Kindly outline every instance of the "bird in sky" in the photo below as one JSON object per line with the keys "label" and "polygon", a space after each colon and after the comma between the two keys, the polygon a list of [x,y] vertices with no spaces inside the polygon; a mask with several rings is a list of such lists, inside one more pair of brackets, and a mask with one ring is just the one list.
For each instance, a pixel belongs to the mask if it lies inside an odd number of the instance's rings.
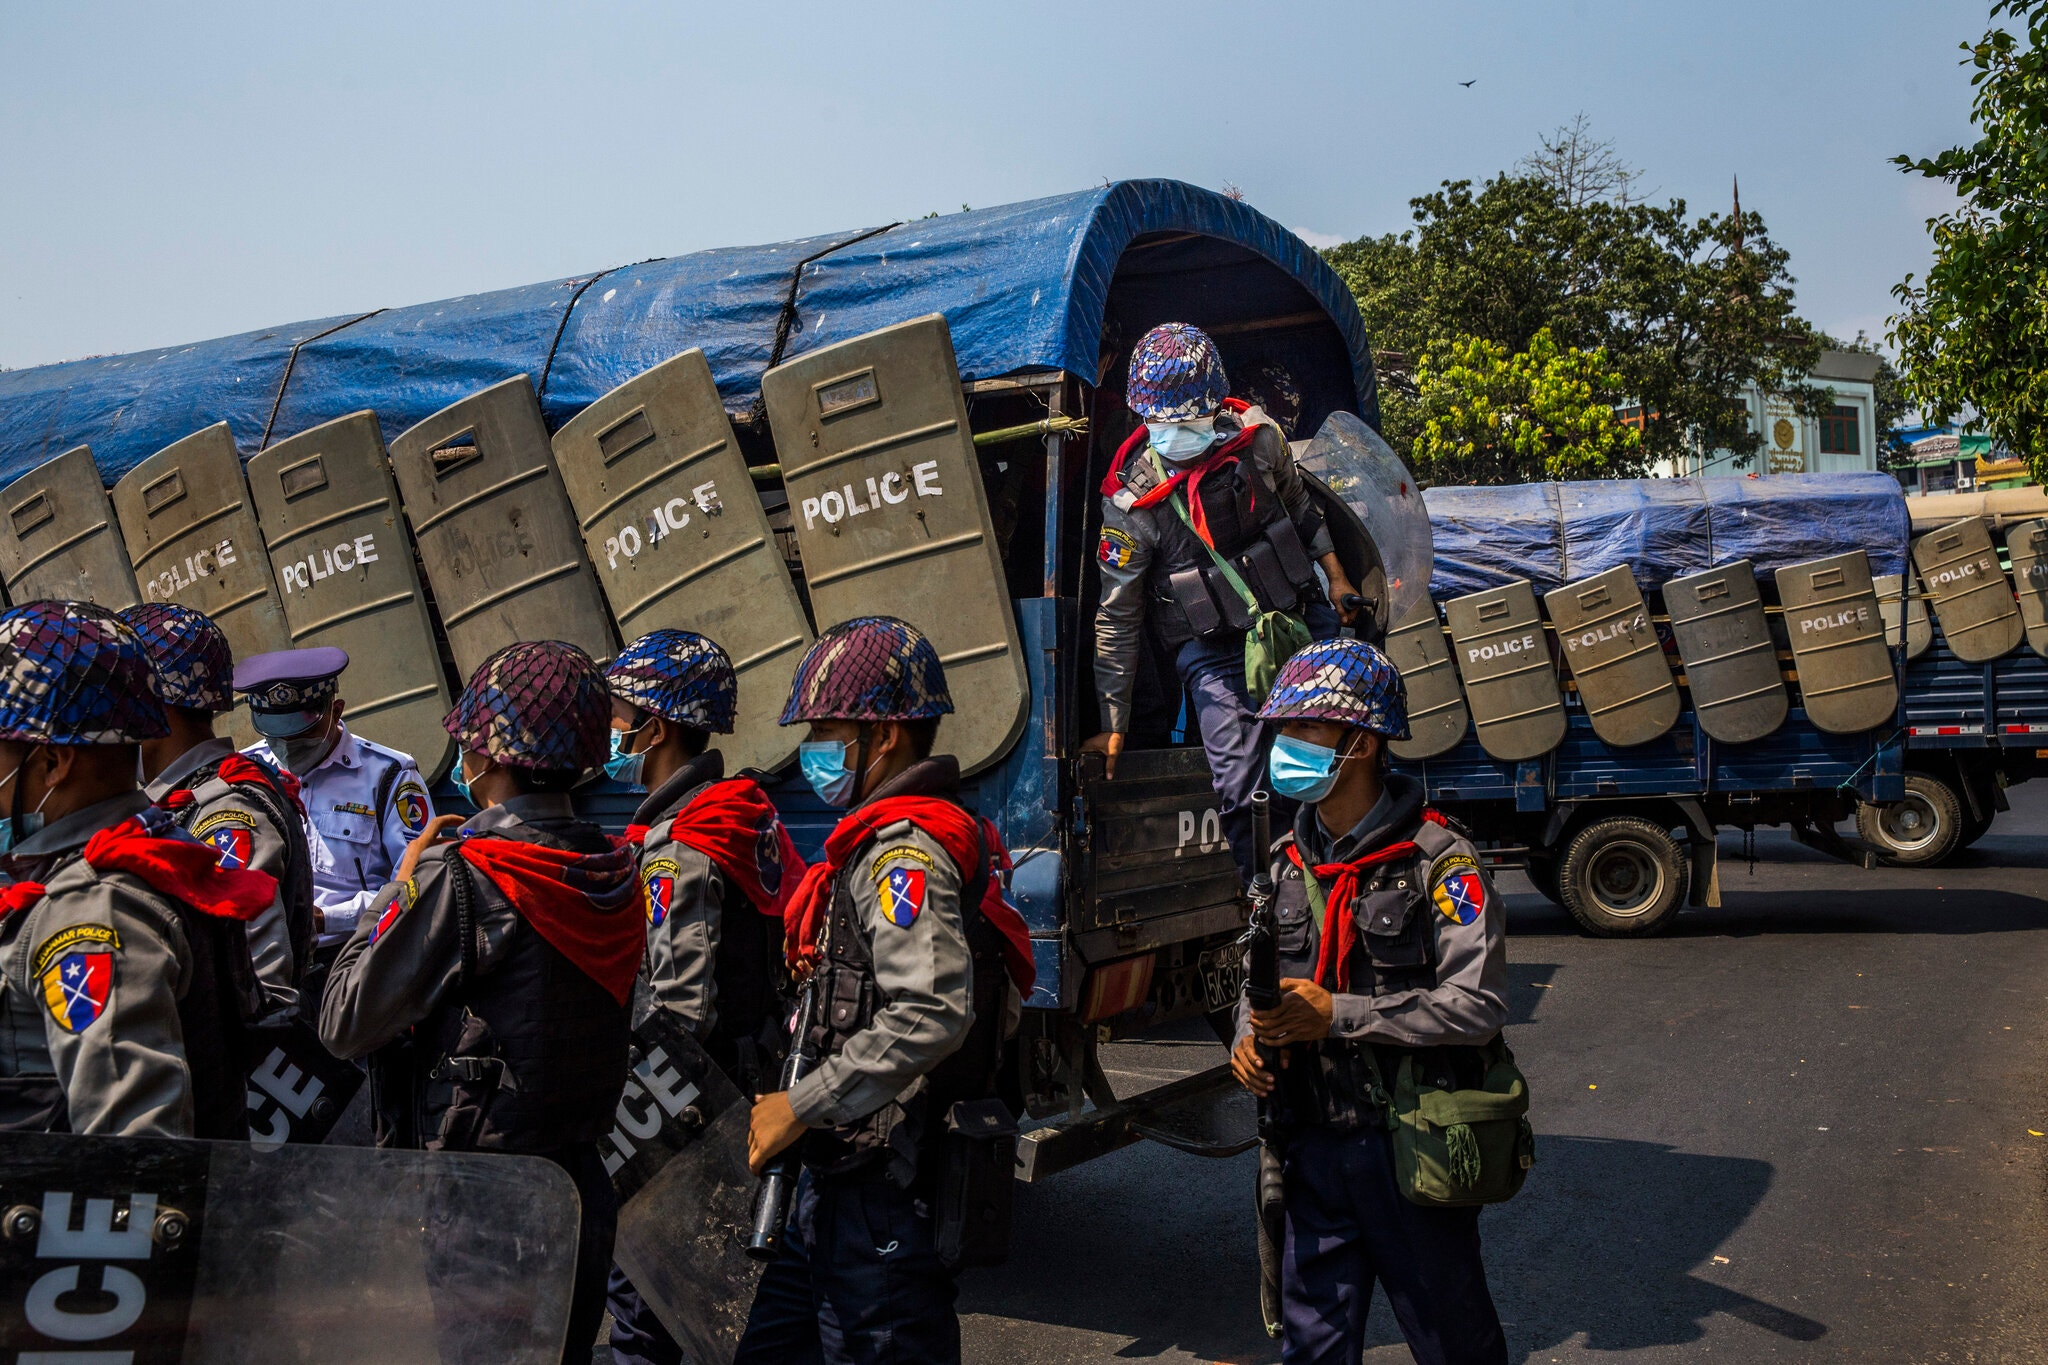
{"label": "bird in sky", "polygon": [[1458,82],[1463,88],[1469,88],[1476,83],[1476,77],[1472,80],[1469,80]]}

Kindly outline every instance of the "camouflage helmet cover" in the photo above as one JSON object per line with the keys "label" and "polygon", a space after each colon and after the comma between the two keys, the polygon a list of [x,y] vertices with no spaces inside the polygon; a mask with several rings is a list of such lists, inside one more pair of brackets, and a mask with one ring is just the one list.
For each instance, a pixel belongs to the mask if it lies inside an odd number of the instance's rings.
{"label": "camouflage helmet cover", "polygon": [[167,735],[169,726],[150,663],[139,637],[114,613],[91,603],[42,600],[27,603],[0,613],[0,738],[33,743],[86,745],[135,743]]}
{"label": "camouflage helmet cover", "polygon": [[218,625],[205,615],[186,606],[168,602],[144,602],[118,613],[120,619],[136,633],[154,671],[159,697],[168,706],[222,713],[233,708],[233,657],[228,641]]}
{"label": "camouflage helmet cover", "polygon": [[819,720],[913,720],[939,717],[954,711],[941,662],[932,644],[917,628],[895,617],[876,616],[851,619],[825,631],[799,662],[780,721],[782,725]]}
{"label": "camouflage helmet cover", "polygon": [[1228,395],[1228,380],[1214,341],[1197,327],[1182,323],[1168,323],[1149,330],[1134,347],[1129,367],[1126,398],[1129,407],[1147,423],[1183,422],[1212,415]]}
{"label": "camouflage helmet cover", "polygon": [[610,701],[603,674],[593,660],[575,645],[557,641],[517,642],[498,651],[480,664],[443,725],[465,750],[482,753],[506,766],[551,771],[580,771],[600,765],[609,753]]}
{"label": "camouflage helmet cover", "polygon": [[1257,717],[1269,721],[1300,720],[1323,721],[1358,727],[1397,740],[1408,739],[1405,687],[1398,671],[1379,648],[1359,640],[1342,638],[1312,643],[1295,653],[1282,667]]}
{"label": "camouflage helmet cover", "polygon": [[705,636],[679,629],[657,629],[626,647],[605,672],[612,696],[666,720],[717,733],[732,733],[735,723],[737,682],[732,663],[723,649]]}

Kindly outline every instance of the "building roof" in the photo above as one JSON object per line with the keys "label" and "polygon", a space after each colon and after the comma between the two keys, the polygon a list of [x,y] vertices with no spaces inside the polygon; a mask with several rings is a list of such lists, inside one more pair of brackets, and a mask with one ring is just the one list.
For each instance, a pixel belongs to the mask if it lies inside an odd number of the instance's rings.
{"label": "building roof", "polygon": [[1833,379],[1873,384],[1882,364],[1882,357],[1863,353],[1834,350],[1824,350],[1811,375],[1818,379]]}

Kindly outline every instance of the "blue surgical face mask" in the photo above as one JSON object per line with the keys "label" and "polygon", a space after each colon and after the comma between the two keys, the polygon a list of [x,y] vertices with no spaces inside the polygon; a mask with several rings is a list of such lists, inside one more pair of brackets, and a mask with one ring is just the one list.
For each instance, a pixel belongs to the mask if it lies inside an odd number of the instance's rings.
{"label": "blue surgical face mask", "polygon": [[466,758],[460,757],[452,775],[452,782],[464,801],[481,810],[483,805],[472,795],[470,780],[466,772]]}
{"label": "blue surgical face mask", "polygon": [[[19,788],[13,788],[10,806],[16,809],[0,826],[0,857],[10,853],[19,841],[28,839],[43,828],[45,821],[39,805],[36,811],[25,813],[18,813]],[[0,785],[12,785],[25,764],[25,760],[5,778],[0,778]],[[49,794],[47,790],[43,801],[47,801]]]}
{"label": "blue surgical face mask", "polygon": [[1180,462],[1191,460],[1206,451],[1214,443],[1214,417],[1207,417],[1183,422],[1146,424],[1151,446],[1165,460]]}
{"label": "blue surgical face mask", "polygon": [[1337,780],[1340,759],[1336,749],[1281,735],[1275,738],[1269,756],[1269,775],[1275,792],[1288,798],[1308,803],[1319,802],[1332,790]]}
{"label": "blue surgical face mask", "polygon": [[800,767],[806,780],[821,800],[829,806],[843,809],[853,802],[858,775],[848,767],[848,745],[842,741],[810,741],[800,744]]}
{"label": "blue surgical face mask", "polygon": [[641,727],[628,731],[611,730],[611,752],[604,765],[605,772],[612,779],[633,788],[642,789],[642,775],[647,755],[645,751],[630,754],[623,751],[626,743],[646,728],[644,721]]}

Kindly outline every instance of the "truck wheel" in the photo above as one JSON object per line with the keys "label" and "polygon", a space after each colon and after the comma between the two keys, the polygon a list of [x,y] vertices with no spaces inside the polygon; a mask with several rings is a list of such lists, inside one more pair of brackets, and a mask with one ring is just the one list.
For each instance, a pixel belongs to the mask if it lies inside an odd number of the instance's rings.
{"label": "truck wheel", "polygon": [[1690,869],[1683,848],[1666,829],[1641,817],[1615,816],[1595,821],[1569,840],[1558,871],[1561,902],[1588,934],[1607,937],[1636,937],[1654,934],[1665,928],[1683,904]]}
{"label": "truck wheel", "polygon": [[1560,872],[1558,860],[1554,855],[1533,853],[1528,854],[1525,874],[1535,889],[1553,904],[1563,905],[1560,883]]}
{"label": "truck wheel", "polygon": [[1880,861],[1888,866],[1918,867],[1939,865],[1961,846],[1965,810],[1956,791],[1945,781],[1925,773],[1908,773],[1904,780],[1905,796],[1897,801],[1882,803],[1858,803],[1857,830],[1864,842],[1876,850]]}

